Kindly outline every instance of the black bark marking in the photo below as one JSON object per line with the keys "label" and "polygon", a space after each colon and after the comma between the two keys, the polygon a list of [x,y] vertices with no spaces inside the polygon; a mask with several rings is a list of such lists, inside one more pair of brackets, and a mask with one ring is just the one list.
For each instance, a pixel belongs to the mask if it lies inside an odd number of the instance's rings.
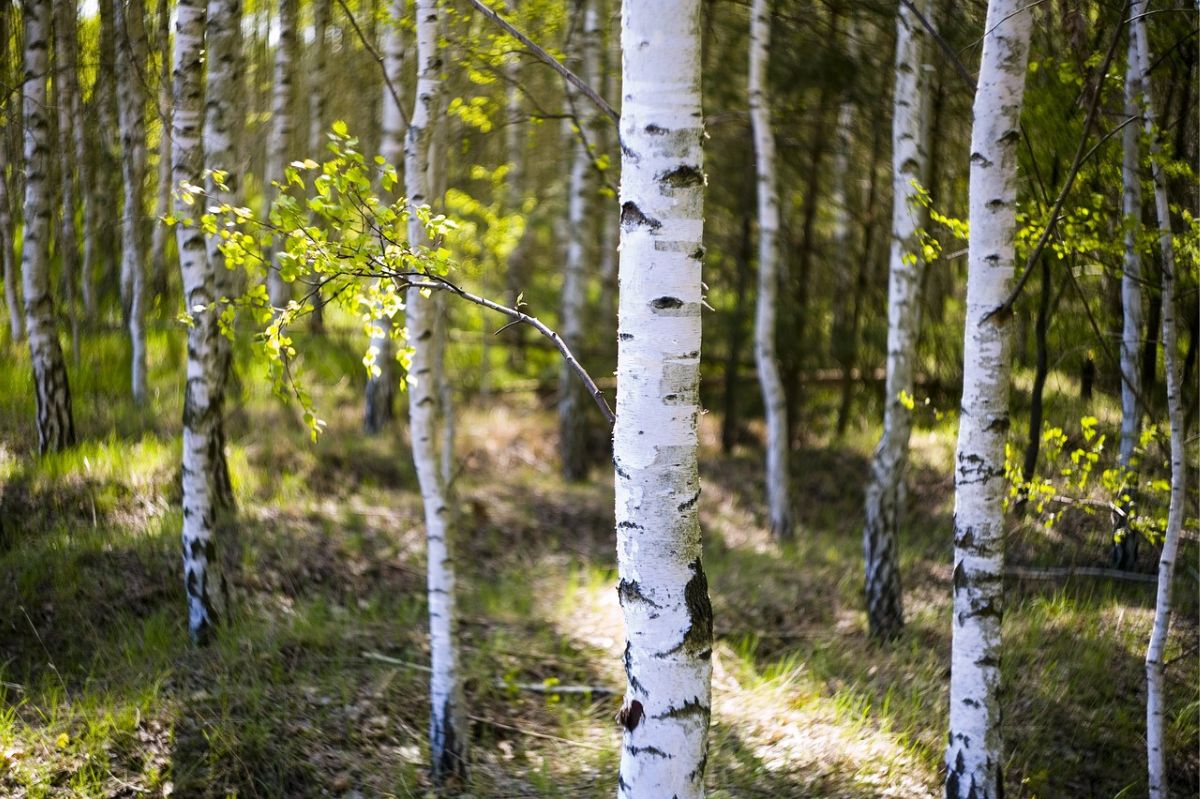
{"label": "black bark marking", "polygon": [[657,747],[653,746],[638,746],[630,744],[624,748],[630,754],[635,757],[641,754],[653,755],[665,759],[672,759],[674,756]]}
{"label": "black bark marking", "polygon": [[679,719],[696,717],[706,719],[710,716],[711,712],[709,707],[701,703],[698,697],[694,699],[687,701],[681,706],[671,708],[654,718],[659,720],[664,719]]}
{"label": "black bark marking", "polygon": [[626,730],[632,732],[637,727],[644,715],[644,708],[641,702],[635,699],[621,709],[618,714],[618,721]]}
{"label": "black bark marking", "polygon": [[622,658],[624,668],[630,687],[635,691],[644,694],[648,693],[643,685],[633,673],[632,664],[631,643],[627,642]]}
{"label": "black bark marking", "polygon": [[695,494],[689,499],[677,506],[678,511],[682,512],[695,505],[700,497],[700,490],[697,490]]}
{"label": "black bark marking", "polygon": [[642,592],[640,585],[637,581],[633,581],[622,579],[619,582],[617,589],[621,606],[624,607],[626,601],[635,602],[641,602],[655,608],[660,608],[662,607],[650,599]]}
{"label": "black bark marking", "polygon": [[704,185],[705,179],[703,171],[693,165],[682,165],[670,171],[660,174],[657,179],[676,189],[690,188]]}
{"label": "black bark marking", "polygon": [[656,298],[650,302],[652,307],[658,310],[675,309],[681,308],[684,304],[683,301],[675,297],[664,296]]}
{"label": "black bark marking", "polygon": [[628,201],[622,205],[620,221],[622,228],[647,227],[651,230],[657,230],[661,228],[662,224],[659,220],[646,216],[634,202]]}
{"label": "black bark marking", "polygon": [[669,130],[654,124],[650,124],[644,127],[644,132],[649,135],[664,135],[670,132]]}

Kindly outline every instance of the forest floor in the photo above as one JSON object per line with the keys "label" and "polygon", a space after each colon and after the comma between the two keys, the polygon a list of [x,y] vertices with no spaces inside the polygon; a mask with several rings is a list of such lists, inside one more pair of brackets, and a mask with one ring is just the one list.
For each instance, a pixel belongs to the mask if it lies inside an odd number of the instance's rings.
{"label": "forest floor", "polygon": [[[36,459],[30,377],[23,347],[0,346],[0,795],[16,797],[409,797],[425,795],[427,653],[421,513],[403,425],[373,440],[360,435],[361,355],[350,337],[307,348],[304,362],[329,429],[312,444],[294,409],[274,399],[256,367],[240,363],[241,397],[230,403],[229,444],[240,515],[221,542],[232,602],[216,645],[198,651],[187,643],[179,560],[179,432],[182,341],[176,330],[152,338],[154,399],[142,410],[127,401],[124,341],[117,333],[90,336],[71,378],[81,446],[69,453]],[[868,641],[860,601],[861,491],[877,429],[865,425],[840,438],[817,431],[806,434],[795,458],[799,522],[795,544],[777,545],[763,529],[759,450],[749,446],[721,455],[715,414],[703,422],[701,514],[717,634],[709,786],[712,797],[930,797],[938,795],[949,675],[953,415],[915,433],[909,516],[902,543],[907,627],[901,639],[882,647]],[[528,394],[460,408],[457,487],[462,513],[456,541],[463,669],[473,744],[473,777],[465,792],[476,797],[611,797],[618,760],[622,632],[616,593],[611,470],[599,464],[585,484],[566,484],[557,476],[553,413]],[[1107,797],[1144,795],[1144,653],[1155,598],[1152,583],[1077,577],[1008,580],[1003,672],[1008,797]],[[1182,573],[1168,657],[1170,774],[1179,797],[1200,791],[1195,544],[1189,541],[1180,560]],[[1010,543],[1009,562],[1040,566],[1106,566],[1106,517],[1078,515],[1046,534],[1019,524]],[[562,684],[594,686],[593,694],[556,696],[529,689]]]}

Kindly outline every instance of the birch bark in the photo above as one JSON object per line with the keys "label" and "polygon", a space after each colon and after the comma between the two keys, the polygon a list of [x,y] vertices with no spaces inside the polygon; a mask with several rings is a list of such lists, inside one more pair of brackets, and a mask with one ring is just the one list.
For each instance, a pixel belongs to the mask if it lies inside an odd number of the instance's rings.
{"label": "birch bark", "polygon": [[[568,184],[567,242],[561,302],[560,335],[571,350],[578,353],[583,335],[587,283],[586,264],[586,238],[589,230],[588,217],[594,187],[590,172],[591,157],[587,146],[595,140],[598,118],[593,105],[585,101],[579,92],[568,84],[566,94],[568,119],[563,122],[570,143],[570,170]],[[561,465],[564,477],[569,480],[583,480],[588,473],[586,414],[588,398],[566,360],[561,363],[558,384],[559,398],[557,406]],[[587,83],[594,86],[598,80],[599,38],[599,23],[594,0],[584,0],[576,5],[582,22],[580,40],[575,48],[579,54],[579,75]]]}
{"label": "birch bark", "polygon": [[[309,114],[308,149],[309,157],[319,160],[325,152],[328,81],[327,35],[331,14],[331,0],[317,0],[313,4],[313,39],[311,44],[312,62],[308,91],[309,99]],[[312,287],[312,302],[311,331],[321,334],[324,330],[324,300],[319,287]]]}
{"label": "birch bark", "polygon": [[[380,144],[380,154],[388,163],[401,168],[405,159],[405,128],[402,110],[391,93],[388,83],[396,87],[403,87],[403,39],[400,25],[407,12],[407,0],[389,0],[389,17],[384,22],[383,43],[384,67],[388,76],[382,87],[382,132]],[[395,355],[392,339],[392,320],[385,315],[375,322],[371,343],[379,373],[368,380],[365,394],[364,431],[369,434],[380,433],[393,418],[396,384]]]}
{"label": "birch bark", "polygon": [[[1139,435],[1141,378],[1140,353],[1143,310],[1141,258],[1137,241],[1141,229],[1140,134],[1138,126],[1130,124],[1124,128],[1122,143],[1122,207],[1124,226],[1124,265],[1121,288],[1123,327],[1120,352],[1122,379],[1121,384],[1122,411],[1119,446],[1119,463],[1127,469],[1131,469],[1133,452]],[[1142,90],[1136,36],[1130,33],[1124,91],[1124,105],[1127,118],[1142,116]],[[1117,516],[1117,528],[1114,532],[1113,561],[1118,568],[1129,568],[1137,560],[1138,535],[1130,531],[1123,522],[1124,517]]]}
{"label": "birch bark", "polygon": [[[440,464],[435,432],[441,364],[435,300],[422,295],[419,289],[408,289],[406,308],[409,342],[413,350],[409,376],[410,431],[414,461],[421,490],[426,521],[431,664],[431,710],[430,721],[431,775],[436,784],[465,775],[467,766],[467,745],[455,641],[455,578],[450,546],[452,513]],[[426,233],[414,209],[437,198],[431,197],[431,140],[435,125],[434,114],[439,107],[441,56],[438,45],[440,5],[436,0],[416,0],[417,80],[415,103],[406,137],[405,158],[405,182],[411,213],[408,234],[411,247],[428,244]]]}
{"label": "birch bark", "polygon": [[996,799],[1003,795],[1002,746],[999,697],[1003,552],[1004,446],[1009,424],[1008,396],[1011,359],[1011,314],[992,314],[1008,296],[1014,265],[1018,126],[1026,79],[1032,12],[1024,0],[989,0],[982,57],[974,106],[969,177],[969,240],[962,405],[956,456],[955,551],[949,734],[946,758],[946,794],[949,799]]}
{"label": "birch bark", "polygon": [[22,5],[25,26],[22,99],[24,124],[24,237],[21,266],[25,309],[25,323],[33,368],[39,447],[40,452],[60,451],[74,444],[75,439],[69,383],[57,330],[49,276],[49,243],[51,220],[50,156],[52,143],[48,114],[47,91],[51,26],[51,0],[23,0]]}
{"label": "birch bark", "polygon": [[[224,190],[209,176],[207,183],[207,191],[221,204],[236,204],[240,186],[235,133],[241,126],[241,105],[237,102],[242,66],[242,0],[208,0],[206,31],[207,84],[205,93],[204,156],[206,169],[225,172]],[[225,453],[224,393],[232,365],[232,341],[218,333],[211,339],[215,354],[211,373],[212,433],[209,443],[209,490],[216,508],[221,511],[234,509],[235,501]],[[221,239],[216,234],[206,239],[207,266],[212,275],[214,298],[218,303],[236,294],[235,272],[229,268],[220,247]]]}
{"label": "birch bark", "polygon": [[790,444],[785,395],[775,345],[779,279],[779,240],[780,218],[774,135],[771,118],[768,78],[768,57],[770,37],[770,0],[754,0],[751,13],[750,58],[748,95],[755,150],[759,227],[759,273],[755,323],[755,357],[767,422],[766,445],[766,484],[770,527],[775,538],[786,539],[792,536],[792,512],[789,479],[789,452]]}
{"label": "birch bark", "polygon": [[[296,31],[298,0],[278,0],[278,37],[275,50],[271,121],[268,136],[264,181],[264,214],[269,215],[271,205],[276,195],[275,183],[282,184],[294,125],[292,112],[293,98],[293,69],[297,44]],[[273,251],[269,253],[268,290],[271,305],[284,308],[291,298],[290,284],[284,281],[274,260]]]}
{"label": "birch bark", "polygon": [[[182,490],[182,528],[183,572],[188,605],[188,627],[193,643],[202,644],[209,640],[217,620],[213,589],[216,580],[215,537],[217,506],[212,490],[212,452],[221,408],[213,381],[218,359],[214,274],[207,258],[205,237],[198,225],[180,224],[176,229],[186,312],[191,313],[192,323],[188,329],[188,350],[183,418]],[[176,17],[173,81],[172,153],[174,185],[185,182],[201,186],[204,159],[202,144],[204,35],[207,15],[206,0],[179,0]],[[182,220],[194,217],[197,206],[187,204],[178,190],[175,212]]]}
{"label": "birch bark", "polygon": [[127,303],[126,317],[131,346],[131,391],[135,403],[143,403],[146,395],[146,344],[144,323],[145,319],[145,267],[143,257],[143,228],[144,224],[143,191],[145,178],[146,156],[144,113],[145,105],[141,54],[146,53],[143,0],[116,0],[114,18],[118,36],[116,57],[117,65],[118,109],[121,143],[121,166],[123,186],[123,214],[121,228],[121,270],[123,293]]}
{"label": "birch bark", "polygon": [[[883,640],[895,636],[904,625],[898,551],[898,533],[903,510],[904,484],[912,422],[910,409],[920,324],[920,290],[925,263],[919,238],[922,215],[915,203],[918,192],[914,183],[922,180],[927,166],[926,131],[923,116],[925,30],[908,3],[900,3],[897,15],[897,41],[893,110],[892,231],[889,266],[887,355],[883,431],[872,462],[871,480],[865,492],[865,522],[863,536],[866,605],[870,634]],[[929,14],[930,3],[921,4],[922,13]]]}
{"label": "birch bark", "polygon": [[1149,141],[1157,220],[1162,257],[1161,270],[1161,326],[1170,438],[1171,483],[1167,525],[1161,550],[1153,627],[1145,659],[1147,686],[1146,715],[1147,719],[1148,791],[1150,799],[1166,799],[1170,795],[1167,777],[1164,707],[1165,675],[1164,655],[1170,625],[1172,584],[1185,510],[1186,470],[1181,380],[1179,371],[1175,300],[1175,259],[1166,177],[1163,169],[1161,140],[1149,86],[1150,54],[1145,21],[1146,0],[1135,0],[1130,4],[1131,32],[1136,39],[1137,76],[1142,96],[1145,130]]}
{"label": "birch bark", "polygon": [[704,186],[700,65],[700,4],[698,0],[624,0],[622,8],[623,96],[620,125],[622,149],[617,418],[614,434],[615,493],[619,594],[625,623],[627,691],[620,718],[624,729],[617,795],[625,799],[702,798],[711,704],[712,612],[701,557],[701,540],[697,505],[700,490],[697,464],[702,287],[701,278]]}
{"label": "birch bark", "polygon": [[74,363],[79,364],[79,333],[76,297],[80,268],[80,250],[75,210],[81,184],[77,180],[77,162],[73,130],[82,116],[80,112],[78,73],[77,10],[74,0],[54,4],[55,61],[54,86],[57,121],[60,203],[58,241],[57,250],[60,261],[60,294],[70,329]]}

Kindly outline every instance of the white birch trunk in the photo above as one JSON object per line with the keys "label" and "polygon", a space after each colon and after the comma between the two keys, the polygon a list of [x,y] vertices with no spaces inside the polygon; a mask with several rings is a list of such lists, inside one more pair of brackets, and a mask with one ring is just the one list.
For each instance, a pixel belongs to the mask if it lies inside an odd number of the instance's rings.
{"label": "white birch trunk", "polygon": [[[171,183],[172,167],[170,153],[171,99],[171,52],[169,0],[159,0],[157,10],[158,46],[162,63],[159,81],[159,97],[158,102],[162,132],[159,143],[155,212],[155,220],[160,220],[170,213]],[[157,221],[152,227],[151,252],[151,284],[156,291],[164,291],[167,284],[167,268],[166,253],[170,227]]]}
{"label": "white birch trunk", "polygon": [[[922,221],[921,210],[913,205],[918,193],[914,183],[921,181],[926,171],[927,151],[923,95],[927,88],[922,66],[925,48],[925,30],[908,4],[900,3],[897,15],[897,40],[893,111],[892,229],[889,265],[887,354],[883,430],[872,464],[871,480],[865,492],[865,521],[863,537],[865,572],[864,589],[870,633],[884,640],[897,634],[903,626],[903,608],[899,566],[898,535],[903,508],[904,484],[913,416],[904,401],[912,396],[920,323],[920,291],[925,264],[918,234]],[[920,6],[923,14],[929,14],[930,3]]]}
{"label": "white birch trunk", "polygon": [[127,306],[126,316],[131,345],[131,391],[135,403],[141,404],[146,398],[145,271],[142,248],[144,219],[143,198],[146,158],[144,114],[145,102],[140,55],[145,52],[143,0],[115,0],[115,22],[118,33],[117,48],[117,79],[123,189],[123,214],[121,228],[121,274]]}
{"label": "white birch trunk", "polygon": [[622,151],[618,382],[614,452],[619,593],[625,623],[627,688],[621,718],[624,731],[617,795],[625,799],[702,798],[711,705],[712,612],[702,563],[698,503],[700,487],[697,467],[702,287],[704,176],[703,170],[699,0],[624,0],[622,8],[623,96],[620,124]]}
{"label": "white birch trunk", "polygon": [[[437,334],[436,303],[432,297],[424,297],[418,289],[408,289],[406,310],[409,343],[413,350],[409,376],[410,431],[414,461],[421,490],[426,521],[431,665],[431,705],[430,726],[431,772],[435,784],[466,774],[467,746],[455,640],[455,579],[450,544],[452,514],[440,465],[436,433],[441,362]],[[412,209],[437,199],[431,196],[431,143],[439,101],[441,60],[438,45],[440,7],[437,0],[416,0],[417,82],[414,108],[407,133],[405,155],[406,192]],[[414,247],[429,243],[423,226],[413,212],[409,222],[409,242]]]}
{"label": "white birch trunk", "polygon": [[[597,133],[597,115],[593,105],[569,84],[566,91],[567,115],[576,114],[576,119],[564,119],[565,133],[570,143],[570,168],[567,191],[566,249],[559,332],[568,347],[576,353],[581,346],[585,324],[587,283],[586,260],[586,238],[590,229],[588,217],[594,187],[590,172],[589,142],[594,144]],[[558,383],[559,400],[557,406],[561,465],[564,477],[569,480],[583,480],[588,473],[586,414],[588,397],[569,364],[565,360],[561,362]],[[573,48],[579,55],[577,67],[581,78],[590,85],[596,85],[599,69],[599,31],[595,0],[583,0],[575,5],[581,22],[579,41]]]}
{"label": "white birch trunk", "polygon": [[[275,51],[271,120],[268,135],[264,182],[264,215],[268,215],[277,191],[272,183],[283,183],[294,122],[292,113],[293,85],[297,32],[298,0],[278,0],[278,36]],[[272,251],[269,258],[267,286],[270,302],[277,308],[286,306],[291,297],[291,286],[282,279]]]}
{"label": "white birch trunk", "polygon": [[[401,24],[407,12],[407,0],[390,0],[388,6],[389,14],[383,25],[383,49],[384,65],[388,78],[382,85],[382,131],[379,154],[390,164],[402,169],[405,158],[404,147],[405,128],[402,111],[388,86],[388,82],[399,90],[403,85],[403,42]],[[392,336],[392,320],[385,315],[375,322],[371,342],[380,374],[369,379],[365,390],[364,433],[373,434],[381,432],[393,418],[396,386],[396,364]]]}
{"label": "white birch trunk", "polygon": [[1003,502],[1007,486],[1004,471],[1004,447],[1008,428],[1012,313],[995,313],[1009,294],[1014,265],[1018,127],[1026,79],[1032,13],[1024,0],[989,0],[982,57],[974,105],[969,178],[969,240],[964,357],[963,395],[955,465],[955,551],[949,734],[946,758],[946,794],[948,799],[998,799],[1003,791],[999,690],[1001,642],[1003,543]]}
{"label": "white birch trunk", "polygon": [[[1133,452],[1139,437],[1141,377],[1140,362],[1143,314],[1141,259],[1137,241],[1141,226],[1140,132],[1137,125],[1129,124],[1123,129],[1122,172],[1122,205],[1124,229],[1124,266],[1121,288],[1123,327],[1120,354],[1122,411],[1119,446],[1119,463],[1127,469],[1131,468]],[[1141,100],[1143,89],[1138,65],[1136,36],[1131,34],[1129,39],[1124,96],[1125,114],[1131,118],[1142,115]],[[1119,568],[1130,568],[1136,560],[1139,536],[1124,524],[1124,518],[1118,515],[1113,547],[1114,563]]]}
{"label": "white birch trunk", "polygon": [[792,536],[792,504],[790,488],[789,448],[790,444],[784,391],[775,344],[779,278],[779,240],[780,218],[774,135],[771,119],[768,68],[771,5],[769,0],[754,0],[751,13],[749,84],[748,89],[750,113],[754,139],[759,223],[759,273],[755,323],[755,357],[766,417],[766,488],[770,528],[775,538],[786,539]]}
{"label": "white birch trunk", "polygon": [[62,450],[74,444],[75,436],[68,379],[56,325],[49,275],[49,243],[51,220],[50,154],[53,146],[48,117],[47,91],[51,26],[51,0],[23,0],[22,6],[25,25],[23,91],[25,193],[24,212],[24,238],[21,263],[25,309],[25,320],[34,378],[39,449],[43,453]]}
{"label": "white birch trunk", "polygon": [[57,251],[60,259],[60,292],[72,339],[72,354],[76,366],[80,359],[79,344],[78,311],[76,307],[76,292],[79,276],[80,254],[75,212],[78,193],[76,153],[73,131],[82,116],[80,110],[77,59],[77,10],[73,0],[66,0],[55,5],[55,49],[54,98],[58,119],[57,134],[60,189],[60,207]]}
{"label": "white birch trunk", "polygon": [[[219,422],[220,405],[213,383],[218,357],[214,275],[207,257],[205,237],[198,225],[178,224],[176,231],[186,311],[193,317],[189,328],[183,420],[182,485],[182,528],[183,572],[188,605],[188,627],[193,643],[207,643],[217,622],[212,588],[216,585],[215,532],[217,505],[212,492],[212,448]],[[177,187],[182,181],[201,186],[204,159],[202,147],[203,101],[203,59],[207,0],[179,0],[176,14],[172,135],[173,182]],[[195,218],[199,208],[177,199],[175,213],[182,219]]]}
{"label": "white birch trunk", "polygon": [[[207,84],[205,93],[204,156],[206,169],[226,172],[224,190],[209,177],[207,191],[221,204],[235,204],[240,186],[235,133],[241,128],[241,108],[237,100],[242,68],[242,0],[208,0],[206,39]],[[225,454],[224,393],[232,363],[232,341],[217,333],[212,342],[215,353],[210,376],[213,430],[210,441],[209,470],[210,492],[217,510],[231,510],[234,506],[234,497]],[[214,299],[233,298],[236,292],[235,272],[228,267],[220,248],[221,238],[214,235],[206,239],[208,266],[212,275]]]}
{"label": "white birch trunk", "polygon": [[1145,0],[1135,0],[1130,4],[1131,32],[1136,38],[1137,71],[1143,102],[1145,129],[1149,141],[1157,219],[1162,257],[1161,331],[1170,433],[1171,484],[1167,525],[1161,550],[1153,627],[1145,659],[1147,686],[1146,716],[1147,720],[1148,792],[1150,799],[1167,799],[1170,794],[1167,779],[1164,694],[1165,690],[1164,656],[1170,624],[1172,586],[1185,510],[1186,473],[1181,378],[1179,370],[1175,313],[1175,261],[1166,177],[1163,169],[1160,133],[1157,127],[1149,83],[1150,55],[1144,15],[1146,6]]}
{"label": "white birch trunk", "polygon": [[[309,116],[308,147],[308,156],[319,161],[327,151],[326,127],[328,80],[327,34],[331,15],[331,0],[316,0],[313,4],[313,36],[311,46],[312,58],[311,71],[308,77]],[[315,333],[324,332],[324,299],[318,286],[305,286],[306,294],[311,294],[312,311],[311,330]]]}
{"label": "white birch trunk", "polygon": [[[7,168],[7,146],[0,141],[0,260],[2,260],[5,300],[8,312],[10,333],[12,341],[20,341],[24,336],[24,327],[18,282],[21,277],[14,246],[14,228],[11,202],[8,191]],[[10,98],[6,116],[10,120],[15,113],[12,109],[13,102]]]}

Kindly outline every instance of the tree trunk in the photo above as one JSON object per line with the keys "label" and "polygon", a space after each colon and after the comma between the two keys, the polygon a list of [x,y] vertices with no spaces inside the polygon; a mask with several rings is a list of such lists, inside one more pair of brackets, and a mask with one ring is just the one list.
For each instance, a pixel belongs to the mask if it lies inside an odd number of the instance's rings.
{"label": "tree trunk", "polygon": [[[467,744],[455,639],[455,578],[450,547],[453,517],[439,460],[436,436],[442,349],[437,342],[436,302],[414,288],[408,290],[406,311],[410,345],[413,349],[410,371],[409,402],[412,451],[423,500],[427,530],[431,668],[431,707],[430,724],[431,776],[437,785],[467,774]],[[436,0],[416,0],[417,89],[405,147],[405,178],[407,195],[413,210],[436,199],[431,196],[431,142],[439,103],[441,58],[438,47],[440,6]],[[414,211],[409,218],[409,242],[415,247],[429,243],[425,230]]]}
{"label": "tree trunk", "polygon": [[750,262],[753,256],[752,221],[752,201],[746,200],[743,205],[740,245],[736,258],[735,304],[731,314],[727,332],[728,351],[725,363],[721,443],[723,453],[727,455],[731,453],[741,433],[737,397],[737,391],[743,343],[747,287],[749,282]]}
{"label": "tree trunk", "polygon": [[700,487],[697,467],[702,288],[704,177],[703,170],[699,0],[623,0],[623,99],[620,125],[622,148],[621,226],[617,401],[614,452],[619,593],[625,623],[627,688],[621,718],[624,730],[618,786],[621,799],[702,798],[711,706],[712,613],[702,561],[698,505]]}
{"label": "tree trunk", "polygon": [[[8,147],[6,141],[0,141],[0,263],[3,269],[5,300],[8,312],[10,334],[13,342],[20,341],[24,336],[24,326],[18,284],[20,273],[15,251],[15,229],[7,173]],[[4,113],[6,120],[12,120],[19,115],[19,109],[14,108],[15,104],[11,94],[6,99]],[[6,3],[0,10],[0,23],[8,23],[7,11],[9,7]],[[0,41],[9,42],[7,27],[1,27],[0,32]]]}
{"label": "tree trunk", "polygon": [[788,431],[787,407],[775,346],[778,297],[779,213],[778,178],[776,173],[774,132],[771,125],[770,96],[767,76],[770,33],[770,0],[754,0],[751,13],[750,56],[748,95],[755,150],[759,229],[759,273],[755,323],[755,357],[766,417],[766,481],[769,522],[772,533],[777,539],[790,539],[793,533],[789,469],[790,438]]}
{"label": "tree trunk", "polygon": [[1025,87],[1032,14],[1024,0],[989,0],[982,58],[974,104],[969,179],[969,243],[962,403],[956,458],[955,551],[949,731],[946,759],[946,794],[949,799],[998,799],[1003,793],[999,685],[1000,673],[1003,551],[1003,503],[1007,487],[1004,469],[1004,447],[1010,423],[1008,401],[1011,360],[1011,313],[996,313],[1009,293],[1014,267],[1018,126]]}
{"label": "tree trunk", "polygon": [[[298,0],[278,0],[278,39],[275,50],[271,119],[267,145],[267,158],[264,171],[264,215],[268,217],[278,189],[274,188],[275,183],[283,184],[294,123],[292,112],[293,96],[293,69],[297,44],[297,30]],[[292,295],[290,283],[284,281],[274,257],[273,246],[268,254],[268,293],[271,304],[277,308],[286,306]]]}
{"label": "tree trunk", "polygon": [[[313,63],[309,83],[309,126],[308,143],[309,157],[318,160],[327,152],[325,145],[326,140],[327,72],[327,35],[331,14],[331,0],[317,0],[313,3],[314,31],[312,45]],[[313,308],[309,327],[313,333],[320,334],[324,332],[324,299],[318,286],[313,286],[311,300]]]}
{"label": "tree trunk", "polygon": [[[400,25],[406,13],[406,0],[389,0],[389,18],[384,23],[383,46],[384,66],[390,81],[385,81],[382,90],[382,132],[380,144],[380,154],[386,162],[401,168],[405,159],[404,146],[405,129],[402,110],[391,93],[388,83],[397,87],[403,86],[403,43]],[[379,319],[373,322],[373,333],[370,344],[379,373],[369,377],[365,391],[364,432],[369,435],[377,434],[386,428],[394,416],[394,397],[396,388],[395,357],[392,339],[392,319],[381,314]],[[390,290],[390,281],[379,285],[381,290]]]}
{"label": "tree trunk", "polygon": [[144,12],[142,0],[117,0],[115,7],[115,22],[118,33],[117,65],[124,207],[121,230],[123,294],[127,302],[126,317],[131,344],[131,389],[134,402],[140,404],[145,401],[146,394],[145,281],[142,240],[144,220],[143,197],[146,158],[144,116],[145,102],[141,54],[145,53]]}
{"label": "tree trunk", "polygon": [[[1025,482],[1031,481],[1036,471],[1036,466],[1040,451],[1043,422],[1043,394],[1049,366],[1047,337],[1051,308],[1052,286],[1050,262],[1050,253],[1044,252],[1039,260],[1041,265],[1041,281],[1037,314],[1035,324],[1035,357],[1036,361],[1034,380],[1031,392],[1028,438],[1022,468],[1022,477]],[[1026,498],[1022,495],[1021,502]]]}
{"label": "tree trunk", "polygon": [[[842,437],[848,424],[853,371],[857,353],[857,318],[859,311],[856,276],[866,259],[860,259],[856,270],[851,229],[851,202],[847,186],[850,181],[855,111],[854,95],[851,86],[847,85],[843,92],[835,130],[836,149],[834,157],[831,198],[834,283],[836,292],[833,304],[832,338],[831,345],[832,353],[841,371],[841,398],[836,424],[837,435]],[[851,10],[845,38],[848,61],[856,62],[858,57],[858,29]]]}
{"label": "tree trunk", "polygon": [[1175,317],[1175,261],[1167,186],[1161,145],[1148,78],[1150,70],[1150,54],[1144,18],[1145,0],[1134,0],[1130,6],[1131,32],[1136,38],[1136,63],[1144,114],[1145,132],[1149,140],[1156,209],[1162,259],[1161,328],[1170,438],[1171,484],[1167,526],[1160,558],[1154,621],[1145,659],[1147,686],[1146,715],[1147,719],[1148,791],[1150,799],[1165,799],[1169,796],[1164,717],[1165,668],[1164,657],[1170,622],[1172,585],[1185,509],[1186,471],[1182,406]]}
{"label": "tree trunk", "polygon": [[[580,352],[585,323],[587,284],[586,251],[591,201],[594,191],[588,146],[596,143],[598,118],[594,107],[576,90],[568,85],[566,93],[567,113],[575,118],[565,120],[566,134],[571,142],[568,187],[567,241],[562,292],[559,334],[571,351]],[[569,364],[564,359],[561,363],[558,384],[558,408],[559,448],[563,475],[568,480],[583,480],[588,472],[587,441],[587,407],[589,399]],[[597,85],[600,36],[595,0],[582,0],[577,5],[577,14],[580,19],[581,41],[571,48],[580,53],[578,68],[580,76],[588,85]]]}
{"label": "tree trunk", "polygon": [[43,453],[62,450],[76,443],[69,384],[56,324],[49,277],[49,243],[51,220],[50,156],[53,145],[49,125],[47,95],[51,25],[51,0],[23,0],[22,5],[25,24],[23,97],[25,186],[24,236],[21,265],[27,330],[35,389],[39,451]]}
{"label": "tree trunk", "polygon": [[[159,97],[158,102],[162,132],[159,143],[157,184],[156,189],[155,222],[152,227],[151,248],[151,291],[156,294],[166,294],[168,285],[167,246],[170,228],[158,221],[170,213],[171,183],[171,163],[169,133],[171,125],[171,53],[169,0],[158,0],[157,15],[157,43],[161,60],[161,72],[159,78]],[[230,172],[235,171],[230,164]]]}
{"label": "tree trunk", "polygon": [[[207,189],[220,204],[236,204],[240,185],[235,136],[242,123],[241,108],[237,101],[238,85],[242,71],[242,0],[210,0],[206,31],[208,75],[205,97],[204,144],[206,169],[225,172],[224,190],[209,176]],[[210,441],[209,471],[211,496],[219,511],[232,511],[235,503],[225,452],[224,397],[232,366],[232,343],[223,335],[216,335],[212,344],[216,351],[211,378],[214,433]],[[215,234],[206,239],[208,268],[212,275],[214,296],[223,305],[238,293],[235,272],[229,268],[220,249],[221,238]]]}
{"label": "tree trunk", "polygon": [[[1143,318],[1141,254],[1138,249],[1138,235],[1141,229],[1142,207],[1140,177],[1140,132],[1137,125],[1126,125],[1123,132],[1122,179],[1122,207],[1124,230],[1124,267],[1121,286],[1123,326],[1120,354],[1122,412],[1119,447],[1119,464],[1127,470],[1133,469],[1133,452],[1139,438],[1141,381],[1142,373],[1139,360]],[[1140,536],[1125,524],[1125,516],[1114,514],[1113,563],[1118,568],[1131,568],[1136,562]],[[1141,116],[1141,100],[1143,89],[1138,68],[1136,36],[1131,34],[1129,40],[1124,95],[1125,114],[1129,117]]]}
{"label": "tree trunk", "polygon": [[58,155],[60,187],[60,207],[57,251],[60,257],[60,294],[71,333],[73,362],[78,365],[80,360],[78,316],[76,296],[80,267],[80,252],[75,210],[80,185],[77,181],[77,162],[73,130],[82,116],[80,108],[78,74],[77,10],[74,0],[55,3],[54,100],[57,112]]}
{"label": "tree trunk", "polygon": [[[863,536],[867,616],[871,635],[882,640],[895,636],[904,624],[899,566],[898,535],[904,508],[904,488],[912,423],[911,411],[920,323],[920,290],[925,263],[920,235],[923,214],[917,203],[918,189],[913,185],[924,179],[926,167],[926,128],[923,117],[927,84],[924,67],[926,54],[924,29],[910,5],[901,3],[897,17],[897,41],[893,109],[892,230],[889,267],[887,354],[883,430],[872,464],[871,480],[865,492],[865,522]],[[923,2],[922,11],[928,18],[931,3]]]}
{"label": "tree trunk", "polygon": [[[219,427],[220,401],[214,379],[219,361],[215,276],[207,257],[205,237],[198,225],[179,225],[176,229],[185,306],[193,321],[189,328],[183,419],[182,490],[182,518],[183,572],[189,612],[188,630],[194,643],[205,644],[210,638],[217,620],[211,588],[216,584],[215,536],[217,502],[212,492],[214,464],[211,457]],[[203,58],[206,15],[205,0],[179,0],[176,17],[172,135],[173,183],[202,184],[204,164],[202,141],[203,105]],[[178,199],[174,212],[181,218],[193,217],[197,208]]]}

